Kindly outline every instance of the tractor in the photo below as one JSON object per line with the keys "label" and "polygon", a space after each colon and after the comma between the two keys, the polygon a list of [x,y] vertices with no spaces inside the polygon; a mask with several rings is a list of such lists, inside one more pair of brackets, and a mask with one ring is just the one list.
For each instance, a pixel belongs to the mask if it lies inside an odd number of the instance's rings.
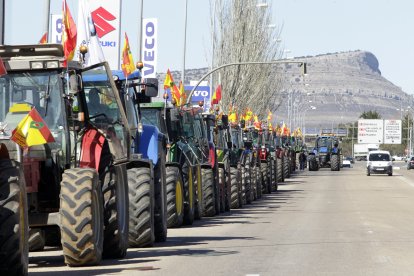
{"label": "tractor", "polygon": [[[113,70],[112,72],[117,89],[128,120],[129,127],[132,138],[131,148],[127,170],[129,190],[129,246],[136,247],[151,246],[155,241],[160,242],[165,241],[167,237],[167,214],[166,171],[165,165],[166,161],[166,136],[158,130],[156,126],[146,124],[142,124],[140,105],[143,102],[148,102],[150,97],[154,97],[158,95],[158,79],[149,79],[143,80],[139,71],[135,71],[126,78],[122,70]],[[94,74],[89,75],[84,78],[84,86],[88,89],[103,89],[102,77],[104,76],[103,72],[95,70]],[[109,112],[111,112],[111,105],[109,105]]]}
{"label": "tractor", "polygon": [[259,156],[261,161],[262,174],[267,176],[264,178],[263,193],[270,193],[273,191],[277,191],[278,187],[277,180],[277,166],[278,160],[276,154],[276,149],[274,135],[273,131],[267,127],[263,127],[261,134],[261,147],[259,152]]}
{"label": "tractor", "polygon": [[[127,173],[131,134],[127,128],[128,124],[109,66],[106,62],[84,68],[78,63],[66,62],[62,45],[46,44],[38,45],[0,46],[0,53],[8,73],[0,77],[0,174],[0,188],[2,196],[0,200],[0,274],[27,274],[28,248],[41,250],[45,244],[62,245],[65,264],[71,266],[97,265],[103,257],[120,258],[125,256],[128,245],[128,188]],[[83,81],[84,76],[92,73],[96,69],[104,70],[103,89],[96,91],[85,87]],[[108,109],[107,101],[111,101],[112,109]]]}
{"label": "tractor", "polygon": [[318,136],[315,142],[315,146],[312,152],[309,153],[308,157],[309,167],[309,171],[316,171],[320,168],[327,168],[325,167],[331,168],[332,171],[340,171],[341,155],[341,150],[339,146],[340,141],[337,137],[333,136]]}

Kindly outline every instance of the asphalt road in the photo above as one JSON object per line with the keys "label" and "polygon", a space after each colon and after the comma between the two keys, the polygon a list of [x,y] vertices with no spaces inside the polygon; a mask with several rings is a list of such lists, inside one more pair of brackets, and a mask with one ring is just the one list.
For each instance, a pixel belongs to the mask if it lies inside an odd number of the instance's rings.
{"label": "asphalt road", "polygon": [[192,227],[168,230],[168,242],[157,244],[155,248],[129,249],[127,257],[121,260],[104,260],[100,266],[83,268],[70,268],[65,266],[59,250],[30,253],[30,275],[194,275],[198,276],[205,275],[414,275],[414,170],[407,171],[404,162],[396,162],[395,166],[401,166],[401,170],[395,169],[394,176],[378,175],[365,176],[364,162],[360,162],[352,168],[345,168],[339,172],[332,172],[328,169],[323,169],[317,172],[301,172],[296,174],[281,185],[278,193],[265,195],[263,199],[243,208],[224,215],[199,221]]}

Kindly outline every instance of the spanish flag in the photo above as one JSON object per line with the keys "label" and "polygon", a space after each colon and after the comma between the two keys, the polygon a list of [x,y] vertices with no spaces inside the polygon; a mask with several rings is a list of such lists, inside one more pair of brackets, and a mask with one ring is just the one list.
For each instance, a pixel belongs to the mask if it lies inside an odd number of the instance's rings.
{"label": "spanish flag", "polygon": [[77,41],[77,31],[75,23],[72,17],[67,4],[65,0],[63,2],[63,20],[64,30],[62,36],[62,43],[64,50],[64,54],[67,61],[69,61],[73,59]]}
{"label": "spanish flag", "polygon": [[129,44],[129,41],[126,33],[125,32],[125,37],[124,44],[122,52],[122,65],[121,65],[123,73],[124,73],[125,77],[127,77],[135,71],[135,66]]}
{"label": "spanish flag", "polygon": [[22,120],[18,125],[12,132],[12,136],[11,139],[24,148],[32,146],[55,142],[55,141],[49,129],[38,112],[33,108]]}
{"label": "spanish flag", "polygon": [[272,119],[272,112],[270,111],[268,113],[267,120],[269,123]]}
{"label": "spanish flag", "polygon": [[216,89],[213,95],[211,104],[213,105],[214,104],[218,104],[220,101],[222,97],[221,95],[222,91],[221,85],[219,84]]}
{"label": "spanish flag", "polygon": [[247,108],[247,109],[244,116],[244,120],[247,122],[251,120],[253,115],[253,114],[250,108]]}
{"label": "spanish flag", "polygon": [[39,44],[47,44],[48,42],[48,32],[45,32],[41,38],[39,42]]}
{"label": "spanish flag", "polygon": [[183,106],[184,105],[186,100],[186,96],[184,86],[181,80],[180,83],[179,87],[180,101],[180,106]]}

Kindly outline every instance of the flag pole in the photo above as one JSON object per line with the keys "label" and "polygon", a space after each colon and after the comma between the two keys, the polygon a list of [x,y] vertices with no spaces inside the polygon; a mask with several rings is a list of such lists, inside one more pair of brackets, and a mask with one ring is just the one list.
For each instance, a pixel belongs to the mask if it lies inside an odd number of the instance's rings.
{"label": "flag pole", "polygon": [[46,36],[47,42],[49,42],[49,37],[50,19],[50,0],[46,0],[45,5],[45,15],[44,33],[48,34]]}

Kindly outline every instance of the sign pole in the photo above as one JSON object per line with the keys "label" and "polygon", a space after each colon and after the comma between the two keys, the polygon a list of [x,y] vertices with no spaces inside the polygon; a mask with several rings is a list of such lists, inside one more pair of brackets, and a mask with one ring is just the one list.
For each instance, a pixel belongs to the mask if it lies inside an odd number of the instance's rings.
{"label": "sign pole", "polygon": [[1,14],[0,23],[0,45],[4,45],[4,41],[5,27],[5,0],[0,0],[0,16]]}

